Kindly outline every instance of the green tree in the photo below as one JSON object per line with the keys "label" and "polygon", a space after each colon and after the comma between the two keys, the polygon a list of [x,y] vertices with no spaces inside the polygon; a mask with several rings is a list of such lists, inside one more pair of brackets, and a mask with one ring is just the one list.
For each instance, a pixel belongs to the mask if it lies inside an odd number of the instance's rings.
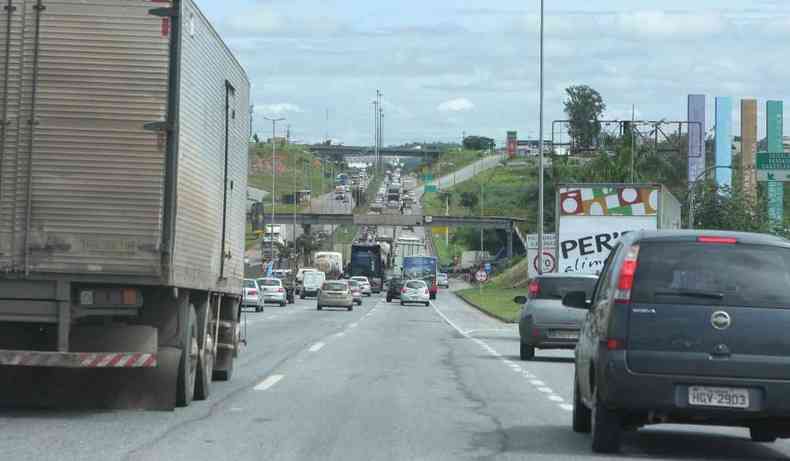
{"label": "green tree", "polygon": [[479,194],[469,191],[465,191],[460,194],[460,204],[464,207],[471,209],[475,209],[479,202]]}
{"label": "green tree", "polygon": [[256,132],[253,136],[253,140],[256,145],[259,144],[260,144],[260,139],[257,133]]}
{"label": "green tree", "polygon": [[495,147],[495,141],[491,138],[480,136],[466,136],[463,141],[463,148],[469,150],[486,150]]}
{"label": "green tree", "polygon": [[782,232],[778,229],[773,229],[767,215],[764,197],[754,200],[737,184],[733,188],[723,187],[718,187],[714,181],[700,182],[690,193],[687,208],[693,207],[694,213],[693,228],[700,229],[723,230],[754,232]]}
{"label": "green tree", "polygon": [[567,99],[564,103],[564,110],[569,120],[569,134],[573,142],[574,153],[579,150],[592,148],[600,133],[599,119],[605,110],[606,106],[601,96],[597,91],[586,85],[579,85],[566,88]]}

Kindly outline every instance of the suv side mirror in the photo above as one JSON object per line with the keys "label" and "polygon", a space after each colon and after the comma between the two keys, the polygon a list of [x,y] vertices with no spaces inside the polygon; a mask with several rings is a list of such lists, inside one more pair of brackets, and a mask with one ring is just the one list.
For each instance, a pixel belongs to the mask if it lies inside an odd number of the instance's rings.
{"label": "suv side mirror", "polygon": [[526,296],[517,296],[513,298],[513,302],[517,304],[522,305],[526,303],[527,301],[527,300]]}
{"label": "suv side mirror", "polygon": [[566,294],[563,298],[562,303],[566,306],[573,308],[582,309],[588,310],[590,306],[587,300],[587,294],[583,291],[574,291]]}

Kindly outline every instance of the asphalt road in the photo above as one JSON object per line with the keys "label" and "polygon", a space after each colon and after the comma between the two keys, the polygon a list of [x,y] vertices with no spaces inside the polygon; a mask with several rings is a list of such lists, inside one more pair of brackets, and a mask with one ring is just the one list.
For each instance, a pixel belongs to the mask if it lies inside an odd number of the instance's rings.
{"label": "asphalt road", "polygon": [[242,354],[232,381],[224,383],[215,382],[211,399],[174,412],[18,410],[0,412],[0,445],[3,459],[20,460],[414,460],[502,459],[559,460],[603,459],[730,460],[767,460],[790,459],[790,443],[758,444],[748,441],[746,430],[655,426],[626,437],[621,457],[600,457],[591,455],[589,438],[570,431],[572,365],[570,352],[538,352],[536,361],[521,362],[517,360],[518,342],[515,327],[490,319],[443,290],[431,307],[390,305],[376,295],[352,312],[340,310],[315,311],[315,300],[305,300],[286,307],[267,307],[263,313],[247,313],[248,346]]}

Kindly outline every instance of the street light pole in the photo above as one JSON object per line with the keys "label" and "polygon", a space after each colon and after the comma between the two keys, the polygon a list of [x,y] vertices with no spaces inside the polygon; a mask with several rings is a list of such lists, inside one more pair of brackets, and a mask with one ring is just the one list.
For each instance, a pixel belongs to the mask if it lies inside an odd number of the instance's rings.
{"label": "street light pole", "polygon": [[538,274],[543,274],[544,230],[544,140],[543,127],[544,83],[544,0],[540,0],[540,40],[539,89],[539,161],[538,184],[539,188],[538,231]]}
{"label": "street light pole", "polygon": [[272,209],[271,214],[272,218],[271,227],[272,232],[270,238],[271,260],[274,261],[274,229],[275,211],[276,189],[276,122],[286,120],[283,118],[275,118],[263,117],[264,119],[272,122],[272,200]]}

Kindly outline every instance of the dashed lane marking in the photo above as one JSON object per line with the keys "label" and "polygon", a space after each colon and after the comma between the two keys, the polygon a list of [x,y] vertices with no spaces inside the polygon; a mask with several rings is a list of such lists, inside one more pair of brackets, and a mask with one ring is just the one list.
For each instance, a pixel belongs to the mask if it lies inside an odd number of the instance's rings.
{"label": "dashed lane marking", "polygon": [[573,411],[573,405],[564,403],[557,406],[561,407],[560,408],[566,411]]}
{"label": "dashed lane marking", "polygon": [[326,345],[322,342],[318,342],[309,348],[309,351],[312,352],[316,352],[323,348]]}
{"label": "dashed lane marking", "polygon": [[275,385],[281,380],[283,379],[284,375],[271,375],[255,386],[253,390],[260,391],[264,391],[269,389]]}

